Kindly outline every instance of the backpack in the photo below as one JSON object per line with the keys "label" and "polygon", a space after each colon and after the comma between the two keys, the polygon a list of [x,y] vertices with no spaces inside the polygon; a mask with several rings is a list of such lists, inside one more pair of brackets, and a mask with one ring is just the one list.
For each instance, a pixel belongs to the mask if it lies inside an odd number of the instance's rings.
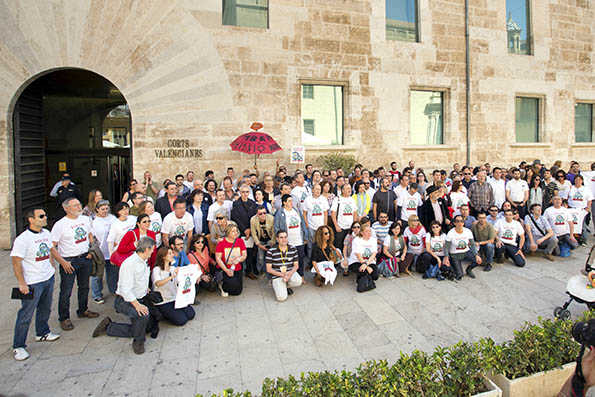
{"label": "backpack", "polygon": [[376,288],[375,282],[369,274],[363,274],[357,281],[357,292],[365,292]]}

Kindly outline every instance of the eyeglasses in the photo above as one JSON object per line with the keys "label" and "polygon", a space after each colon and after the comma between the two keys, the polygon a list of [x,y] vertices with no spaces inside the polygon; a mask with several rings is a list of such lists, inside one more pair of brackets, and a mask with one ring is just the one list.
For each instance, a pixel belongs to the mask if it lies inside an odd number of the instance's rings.
{"label": "eyeglasses", "polygon": [[242,190],[240,193],[244,194],[244,193],[248,194],[250,192],[246,190]]}
{"label": "eyeglasses", "polygon": [[441,227],[439,225],[435,225],[431,227],[434,229],[437,229]]}
{"label": "eyeglasses", "polygon": [[197,244],[204,244],[204,241],[202,240],[198,240],[194,243]]}
{"label": "eyeglasses", "polygon": [[459,220],[454,220],[454,223],[463,223],[463,220],[457,219]]}
{"label": "eyeglasses", "polygon": [[150,220],[143,220],[145,221],[141,221],[141,223],[146,224],[146,223],[150,223]]}
{"label": "eyeglasses", "polygon": [[326,236],[331,234],[327,231],[322,233],[324,234],[322,235]]}
{"label": "eyeglasses", "polygon": [[471,173],[465,173],[462,175],[471,175]]}
{"label": "eyeglasses", "polygon": [[360,229],[361,227],[357,225],[352,227],[354,228],[352,229]]}
{"label": "eyeglasses", "polygon": [[134,182],[130,183],[130,186],[135,186],[136,184],[137,183]]}
{"label": "eyeglasses", "polygon": [[181,243],[175,243],[175,246],[182,246],[185,244]]}
{"label": "eyeglasses", "polygon": [[217,216],[216,219],[218,220],[222,220],[225,218],[222,216]]}
{"label": "eyeglasses", "polygon": [[495,209],[490,209],[487,211],[492,212],[496,212],[499,210]]}
{"label": "eyeglasses", "polygon": [[42,219],[46,218],[47,215],[45,214],[40,214],[38,217],[38,219]]}

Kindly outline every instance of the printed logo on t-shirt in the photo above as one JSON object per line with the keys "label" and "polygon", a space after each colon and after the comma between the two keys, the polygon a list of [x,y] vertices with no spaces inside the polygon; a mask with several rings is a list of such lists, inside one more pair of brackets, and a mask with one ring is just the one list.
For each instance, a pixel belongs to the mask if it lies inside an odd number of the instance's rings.
{"label": "printed logo on t-shirt", "polygon": [[307,193],[304,191],[301,196],[300,202],[303,203],[307,197]]}
{"label": "printed logo on t-shirt", "polygon": [[564,217],[561,215],[557,215],[555,219],[555,225],[564,225],[565,221]]}
{"label": "printed logo on t-shirt", "polygon": [[87,240],[87,233],[85,229],[81,227],[76,227],[74,234],[74,239],[76,244],[82,243],[83,242]]}
{"label": "printed logo on t-shirt", "polygon": [[313,205],[312,216],[322,216],[322,211],[321,207],[317,204]]}
{"label": "printed logo on t-shirt", "polygon": [[42,242],[39,246],[37,251],[35,260],[36,262],[43,261],[49,259],[50,255],[50,249],[48,245],[46,243]]}
{"label": "printed logo on t-shirt", "polygon": [[502,238],[508,240],[512,240],[514,236],[514,234],[511,229],[506,229],[502,235]]}
{"label": "printed logo on t-shirt", "polygon": [[415,210],[417,209],[417,205],[415,201],[413,200],[409,200],[407,204],[407,210]]}
{"label": "printed logo on t-shirt", "polygon": [[573,200],[576,201],[583,201],[583,196],[581,192],[577,190],[574,196],[573,195]]}
{"label": "printed logo on t-shirt", "polygon": [[442,244],[439,242],[435,243],[431,246],[433,252],[438,252],[442,251]]}
{"label": "printed logo on t-shirt", "polygon": [[177,236],[183,235],[185,233],[185,229],[183,225],[178,225],[177,227],[176,225],[175,233],[173,233]]}
{"label": "printed logo on t-shirt", "polygon": [[183,294],[189,293],[191,290],[191,278],[188,276],[186,276],[183,288],[182,293]]}
{"label": "printed logo on t-shirt", "polygon": [[368,248],[366,247],[363,252],[362,257],[365,259],[367,259],[371,257],[372,253],[372,251]]}
{"label": "printed logo on t-shirt", "polygon": [[410,240],[411,246],[416,247],[421,245],[421,242],[420,238],[415,235],[413,235]]}
{"label": "printed logo on t-shirt", "polygon": [[289,229],[294,229],[299,227],[299,221],[296,216],[292,216],[290,219],[288,226]]}
{"label": "printed logo on t-shirt", "polygon": [[467,247],[467,242],[463,240],[459,240],[456,247],[456,250],[465,250]]}
{"label": "printed logo on t-shirt", "polygon": [[576,214],[574,212],[572,215],[572,220],[575,225],[578,225],[578,218]]}
{"label": "printed logo on t-shirt", "polygon": [[458,200],[456,206],[456,207],[459,211],[461,207],[462,206],[466,204],[464,200]]}
{"label": "printed logo on t-shirt", "polygon": [[153,222],[151,225],[151,230],[156,233],[160,231],[161,227],[160,223],[158,222]]}
{"label": "printed logo on t-shirt", "polygon": [[350,204],[345,204],[343,207],[343,216],[352,216],[353,214],[353,209]]}

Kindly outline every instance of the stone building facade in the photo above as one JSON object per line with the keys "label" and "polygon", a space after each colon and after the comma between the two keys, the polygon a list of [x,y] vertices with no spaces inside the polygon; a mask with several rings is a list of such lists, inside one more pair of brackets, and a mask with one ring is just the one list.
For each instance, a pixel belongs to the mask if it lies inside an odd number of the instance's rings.
{"label": "stone building facade", "polygon": [[[0,110],[0,180],[5,192],[0,195],[0,245],[8,247],[15,232],[14,173],[12,112],[19,96],[32,81],[47,72],[63,68],[78,68],[95,72],[113,83],[127,100],[132,118],[132,163],[135,178],[150,169],[157,181],[189,168],[202,173],[209,167],[221,175],[228,164],[240,169],[250,165],[253,157],[229,151],[230,142],[257,120],[264,124],[264,129],[285,149],[301,144],[301,84],[335,84],[343,86],[343,145],[306,147],[307,161],[333,150],[352,153],[366,165],[375,166],[396,160],[403,164],[413,157],[419,166],[432,168],[466,161],[466,61],[464,0],[418,0],[419,42],[387,40],[385,0],[269,0],[269,29],[222,25],[222,0],[1,0],[0,5]],[[493,164],[509,165],[538,157],[550,164],[553,160],[588,162],[595,158],[595,144],[574,142],[574,106],[577,101],[595,102],[595,79],[592,66],[595,4],[588,0],[530,0],[533,26],[532,56],[507,53],[507,12],[501,1],[470,0],[469,17],[470,57],[470,108],[469,121],[470,162],[489,161]],[[409,134],[411,89],[441,90],[444,96],[443,145],[411,145]],[[539,97],[542,105],[540,143],[515,143],[515,97],[520,94]],[[155,149],[167,148],[171,139],[186,139],[192,148],[200,149],[201,158],[159,158]],[[273,167],[275,159],[288,162],[288,150],[260,159],[260,168]]]}

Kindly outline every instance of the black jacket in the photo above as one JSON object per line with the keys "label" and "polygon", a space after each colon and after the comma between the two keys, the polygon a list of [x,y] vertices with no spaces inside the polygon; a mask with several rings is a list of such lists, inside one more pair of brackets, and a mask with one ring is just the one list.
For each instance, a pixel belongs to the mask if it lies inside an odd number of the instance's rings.
{"label": "black jacket", "polygon": [[[434,211],[429,197],[422,205],[419,210],[419,215],[420,221],[424,227],[427,231],[431,231],[430,224],[435,218]],[[450,214],[448,208],[446,201],[442,198],[438,198],[438,202],[440,206],[443,218],[442,227],[443,232],[447,232],[450,227],[446,225],[445,220],[451,220]]]}
{"label": "black jacket", "polygon": [[[156,200],[154,207],[156,211],[160,213],[162,217],[162,219],[164,219],[166,215],[172,212],[172,207],[171,209],[167,194],[166,195]],[[179,199],[182,196],[178,196]]]}
{"label": "black jacket", "polygon": [[232,206],[231,213],[231,220],[237,224],[240,231],[240,236],[245,236],[245,230],[250,228],[250,221],[253,216],[256,215],[257,209],[257,205],[253,200],[249,199],[245,202],[240,199],[234,201]]}

